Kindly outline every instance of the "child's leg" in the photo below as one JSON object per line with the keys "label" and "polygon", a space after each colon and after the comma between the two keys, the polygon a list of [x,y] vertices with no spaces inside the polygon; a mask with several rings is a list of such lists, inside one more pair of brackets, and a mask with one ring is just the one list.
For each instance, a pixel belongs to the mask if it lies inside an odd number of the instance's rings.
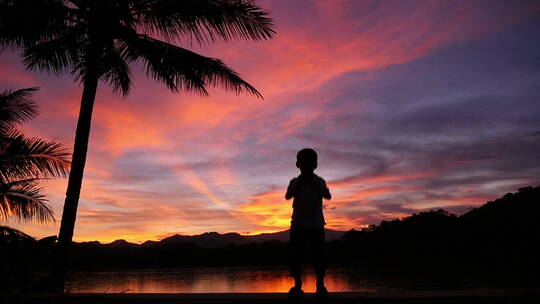
{"label": "child's leg", "polygon": [[311,242],[313,250],[314,256],[314,262],[315,270],[317,277],[317,289],[324,287],[324,282],[326,270],[326,262],[325,239],[325,235],[324,226],[319,229],[313,229],[313,232],[311,236]]}
{"label": "child's leg", "polygon": [[306,237],[304,232],[303,234],[303,229],[294,225],[291,225],[290,234],[290,271],[293,278],[295,282],[295,286],[301,289],[302,285],[302,270],[303,258],[304,250],[306,242]]}

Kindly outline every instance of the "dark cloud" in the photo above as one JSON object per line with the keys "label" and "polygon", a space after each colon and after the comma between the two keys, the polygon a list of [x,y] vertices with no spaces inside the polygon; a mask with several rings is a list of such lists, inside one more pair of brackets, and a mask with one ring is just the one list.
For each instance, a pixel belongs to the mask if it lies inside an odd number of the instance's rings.
{"label": "dark cloud", "polygon": [[[530,20],[508,30],[477,41],[459,44],[424,58],[404,64],[392,66],[375,72],[351,72],[328,82],[323,89],[338,92],[337,97],[324,105],[328,116],[306,126],[296,135],[317,144],[329,158],[329,167],[350,169],[339,171],[344,174],[355,173],[364,177],[407,172],[436,172],[431,178],[400,181],[416,188],[412,195],[400,194],[383,201],[373,201],[383,212],[409,212],[395,202],[410,203],[420,200],[433,201],[459,199],[465,196],[486,197],[497,197],[519,185],[540,183],[540,164],[537,160],[540,151],[540,42],[540,21]],[[319,131],[330,128],[335,131],[330,134]],[[465,208],[453,206],[456,211]],[[483,202],[471,200],[475,204]]]}

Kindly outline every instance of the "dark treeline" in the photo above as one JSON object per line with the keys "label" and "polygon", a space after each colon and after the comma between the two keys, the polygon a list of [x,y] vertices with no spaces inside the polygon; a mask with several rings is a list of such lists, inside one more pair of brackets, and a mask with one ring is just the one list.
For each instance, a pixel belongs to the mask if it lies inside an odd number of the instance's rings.
{"label": "dark treeline", "polygon": [[[540,187],[526,187],[515,193],[508,193],[501,198],[487,203],[460,216],[449,213],[441,209],[418,213],[405,218],[382,222],[364,229],[345,232],[342,237],[327,242],[329,264],[374,269],[395,269],[449,273],[477,272],[485,275],[498,274],[518,286],[526,285],[538,281],[540,266]],[[249,266],[288,265],[288,243],[282,240],[285,233],[281,233],[278,240],[269,240],[271,237],[247,239],[235,234],[205,234],[205,242],[187,237],[175,236],[159,242],[147,242],[140,245],[119,241],[108,244],[93,242],[75,243],[72,249],[71,269],[80,271],[134,268],[221,266]],[[11,236],[11,243],[6,242],[7,233],[2,233],[3,258],[9,262],[8,267],[24,267],[20,270],[39,269],[46,273],[54,243],[53,237],[35,241],[31,238]]]}
{"label": "dark treeline", "polygon": [[342,257],[341,261],[347,263],[395,267],[453,268],[463,266],[470,268],[510,270],[531,267],[538,269],[540,252],[540,187],[520,188],[518,193],[509,193],[501,198],[469,211],[460,217],[440,209],[432,211],[418,213],[400,220],[385,221],[360,231],[350,231],[341,239],[333,243],[333,258]]}
{"label": "dark treeline", "polygon": [[[372,266],[405,267],[454,267],[458,265],[498,268],[538,266],[540,231],[540,187],[521,188],[517,193],[510,193],[501,198],[469,211],[461,216],[451,214],[441,209],[418,213],[405,218],[382,222],[359,231],[353,230],[346,232],[343,237],[328,242],[328,259],[330,264],[342,264],[366,267]],[[76,269],[95,269],[155,267],[206,266],[274,265],[286,265],[288,257],[287,243],[279,240],[239,244],[235,241],[219,246],[206,245],[186,240],[169,241],[163,242],[155,242],[141,245],[119,242],[103,245],[96,242],[86,243],[79,243],[74,246],[72,266]]]}

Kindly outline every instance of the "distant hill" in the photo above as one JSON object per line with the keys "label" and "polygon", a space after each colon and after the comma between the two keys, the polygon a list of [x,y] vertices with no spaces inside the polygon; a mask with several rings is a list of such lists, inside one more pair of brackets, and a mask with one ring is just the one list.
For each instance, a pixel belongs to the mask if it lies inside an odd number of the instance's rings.
{"label": "distant hill", "polygon": [[540,227],[540,187],[526,187],[520,189],[515,193],[507,193],[501,198],[489,202],[462,215],[460,219],[464,225],[471,226],[482,226],[476,229],[493,229],[499,232],[506,230],[517,232],[516,230],[525,230],[520,232],[527,233],[531,227]]}
{"label": "distant hill", "polygon": [[[376,269],[434,271],[444,273],[456,272],[497,273],[496,277],[515,282],[540,280],[540,194],[540,187],[526,187],[485,204],[459,216],[441,209],[417,213],[404,218],[381,222],[361,230],[339,231],[327,231],[327,254],[329,264]],[[121,239],[105,245],[96,241],[76,243],[72,246],[71,269],[82,270],[181,267],[204,267],[274,265],[286,266],[289,258],[289,231],[246,236],[235,233],[224,233],[210,232],[197,235],[174,235],[158,241],[148,241],[138,245]],[[0,231],[1,252],[12,261],[20,261],[21,267],[46,268],[54,251],[54,237],[36,241],[20,232],[4,227]]]}
{"label": "distant hill", "polygon": [[[289,250],[288,246],[289,236],[289,230],[279,232],[254,235],[241,235],[237,233],[225,233],[209,232],[197,235],[182,235],[176,234],[158,241],[147,241],[141,244],[130,243],[125,240],[119,240],[106,244],[95,241],[74,243],[72,249],[71,264],[73,269],[85,270],[94,269],[145,268],[200,266],[209,266],[216,267],[220,266],[261,265],[287,265]],[[326,230],[326,239],[330,242],[340,239],[346,232],[340,231]]]}
{"label": "distant hill", "polygon": [[[375,235],[391,235],[395,238],[408,239],[408,236],[414,236],[416,241],[427,235],[442,234],[441,229],[455,236],[459,230],[467,230],[469,236],[476,233],[502,233],[506,231],[513,231],[520,230],[522,234],[536,233],[539,226],[533,223],[540,223],[538,219],[540,212],[540,187],[527,187],[519,189],[517,193],[508,193],[501,198],[487,203],[460,216],[449,213],[441,209],[418,213],[404,218],[391,221],[383,221],[378,225],[373,225],[361,231],[352,230],[347,232],[326,229],[327,242],[340,239],[345,236],[348,238],[359,233]],[[231,245],[244,245],[252,243],[261,243],[273,241],[289,242],[289,230],[279,232],[250,235],[242,235],[234,232],[221,234],[216,232],[208,232],[197,235],[184,235],[176,234],[165,238],[159,241],[146,241],[140,245],[123,240],[119,240],[106,244],[102,244],[96,241],[88,242],[80,242],[80,244],[87,244],[102,245],[108,247],[146,247],[167,245],[190,244],[207,248],[216,248]]]}
{"label": "distant hill", "polygon": [[436,269],[444,267],[451,269],[483,269],[482,271],[526,272],[532,269],[540,270],[540,207],[540,187],[525,187],[514,193],[508,193],[501,198],[487,203],[460,216],[449,213],[441,209],[417,213],[405,218],[391,221],[383,221],[378,225],[372,225],[368,228],[358,231],[353,230],[346,233],[339,246],[334,246],[333,259],[339,259],[344,263],[380,265],[386,267],[408,267],[418,269]]}
{"label": "distant hill", "polygon": [[[164,245],[181,244],[187,244],[188,243],[207,248],[215,248],[230,245],[243,245],[253,243],[260,243],[274,241],[289,242],[289,230],[273,233],[266,233],[254,235],[243,235],[236,233],[226,233],[222,234],[215,232],[208,232],[197,235],[182,235],[176,234],[158,241],[149,241],[143,242],[140,246],[144,247]],[[130,243],[124,240],[116,240],[116,241],[103,245],[110,247],[128,247],[139,246],[134,243]],[[327,230],[326,231],[326,237],[329,241],[341,238],[346,233],[343,231]]]}

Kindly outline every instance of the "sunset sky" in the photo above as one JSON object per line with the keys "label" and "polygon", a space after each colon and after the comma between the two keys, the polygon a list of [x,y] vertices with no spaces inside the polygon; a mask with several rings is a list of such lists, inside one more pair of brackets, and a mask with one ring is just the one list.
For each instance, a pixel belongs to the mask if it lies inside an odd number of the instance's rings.
{"label": "sunset sky", "polygon": [[[259,42],[219,42],[213,45],[184,45],[204,55],[220,58],[265,95],[263,100],[214,88],[209,98],[183,92],[176,94],[145,76],[141,67],[134,67],[134,88],[126,98],[114,94],[104,83],[100,86],[96,100],[87,162],[74,239],[109,242],[119,238],[135,242],[160,239],[173,234],[197,234],[210,231],[247,233],[274,232],[289,228],[292,202],[283,199],[288,181],[299,173],[294,164],[297,150],[312,146],[320,154],[317,174],[326,179],[334,198],[324,203],[328,229],[349,230],[439,207],[459,214],[525,185],[540,185],[540,1],[457,0],[453,1],[269,0],[257,2],[267,9],[276,24],[276,38]],[[25,70],[17,53],[6,51],[0,55],[0,89],[40,86],[35,97],[40,107],[40,116],[21,127],[27,135],[58,139],[72,147],[82,87],[69,74],[55,75]],[[57,234],[67,180],[54,180],[41,183],[59,222],[47,224],[7,222],[7,224],[37,237]]]}

